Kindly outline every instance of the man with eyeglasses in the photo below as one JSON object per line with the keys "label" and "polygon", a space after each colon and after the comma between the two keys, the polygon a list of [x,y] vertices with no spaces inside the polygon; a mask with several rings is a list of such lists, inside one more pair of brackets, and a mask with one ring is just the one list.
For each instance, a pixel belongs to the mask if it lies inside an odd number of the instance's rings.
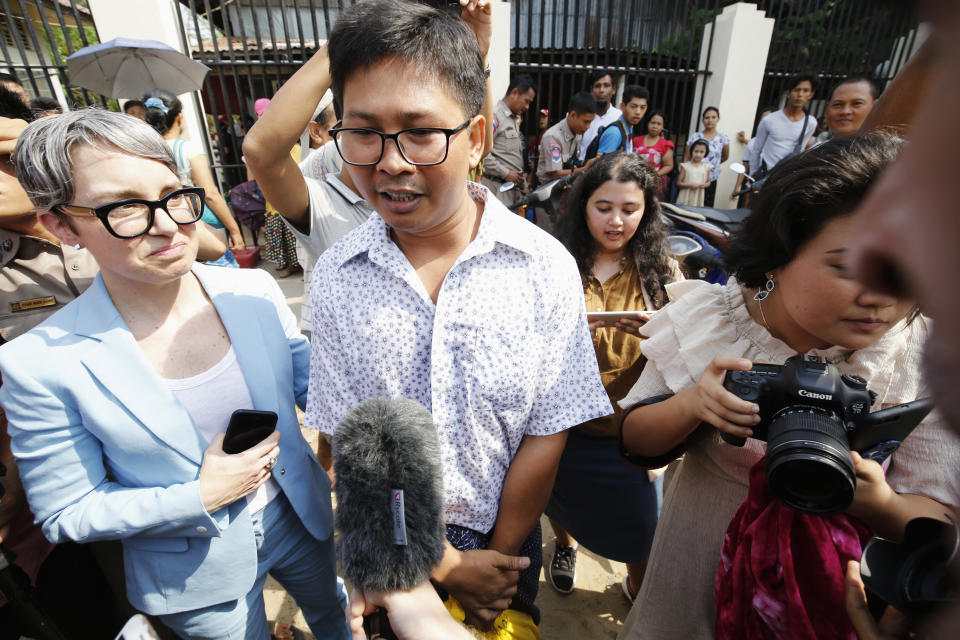
{"label": "man with eyeglasses", "polygon": [[[506,209],[486,188],[463,179],[481,159],[485,122],[479,113],[485,92],[484,67],[476,39],[460,20],[420,4],[378,1],[357,4],[341,14],[329,40],[330,82],[343,107],[343,121],[330,132],[358,190],[376,211],[367,221],[325,252],[316,263],[311,291],[314,309],[310,389],[305,425],[332,436],[342,416],[365,398],[402,396],[416,400],[432,411],[441,444],[448,546],[443,560],[431,576],[449,598],[448,610],[482,630],[509,624],[515,637],[537,638],[539,613],[534,604],[541,560],[539,521],[570,426],[612,411],[600,382],[586,320],[579,275],[572,257],[551,237]],[[289,83],[276,94],[274,106],[288,104],[290,118],[300,117],[311,97],[288,90]],[[246,137],[250,147],[280,143],[264,120]],[[322,48],[303,68],[327,81],[327,51]],[[489,22],[489,5],[470,1]],[[269,198],[276,185],[260,184]]]}

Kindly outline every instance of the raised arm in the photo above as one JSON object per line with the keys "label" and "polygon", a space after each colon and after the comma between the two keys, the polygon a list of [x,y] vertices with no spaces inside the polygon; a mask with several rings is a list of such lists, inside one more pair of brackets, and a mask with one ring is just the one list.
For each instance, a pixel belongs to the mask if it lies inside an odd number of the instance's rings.
{"label": "raised arm", "polygon": [[[463,9],[461,15],[463,20],[475,35],[485,63],[487,63],[488,55],[492,34],[492,6],[490,0],[458,0]],[[484,140],[482,158],[487,156],[493,148],[493,116],[494,102],[489,75],[486,80],[486,93],[480,114],[485,117]]]}
{"label": "raised arm", "polygon": [[190,158],[191,177],[195,185],[204,189],[205,193],[205,202],[224,226],[228,234],[230,247],[234,250],[244,249],[245,243],[239,225],[227,206],[215,182],[205,153]]}
{"label": "raised arm", "polygon": [[331,84],[327,48],[325,43],[276,93],[266,111],[245,136],[243,144],[244,160],[251,176],[256,179],[266,199],[297,229],[303,233],[309,233],[309,200],[305,179],[290,152],[309,122],[318,103]]}

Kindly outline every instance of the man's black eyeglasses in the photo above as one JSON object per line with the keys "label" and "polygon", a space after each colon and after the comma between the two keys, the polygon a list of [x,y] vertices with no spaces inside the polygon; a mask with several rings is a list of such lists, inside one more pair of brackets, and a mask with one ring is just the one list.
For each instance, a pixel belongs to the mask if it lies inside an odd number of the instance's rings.
{"label": "man's black eyeglasses", "polygon": [[[203,215],[204,192],[202,188],[193,187],[176,190],[156,201],[135,198],[122,200],[95,207],[90,207],[65,203],[54,206],[53,209],[70,216],[92,215],[97,217],[112,235],[118,238],[129,239],[145,234],[153,226],[157,209],[163,209],[175,223],[182,226],[197,222]],[[71,209],[83,209],[88,213],[76,213]]]}
{"label": "man's black eyeglasses", "polygon": [[382,158],[386,140],[391,139],[395,142],[401,155],[407,163],[417,166],[431,166],[441,164],[446,160],[451,136],[465,129],[471,123],[472,117],[456,128],[419,127],[402,130],[392,134],[388,134],[369,128],[354,128],[336,127],[328,130],[331,135],[344,162],[356,166],[370,166],[378,164]]}

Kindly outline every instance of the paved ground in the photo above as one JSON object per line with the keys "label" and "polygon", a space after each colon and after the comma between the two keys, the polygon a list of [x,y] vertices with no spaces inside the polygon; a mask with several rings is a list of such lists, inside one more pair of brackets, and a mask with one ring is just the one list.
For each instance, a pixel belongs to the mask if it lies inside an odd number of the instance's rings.
{"label": "paved ground", "polygon": [[[544,640],[614,639],[629,610],[629,606],[621,591],[620,582],[625,574],[624,564],[600,558],[582,548],[578,555],[576,587],[572,594],[562,595],[552,590],[542,572],[537,603],[542,611],[541,633]],[[270,579],[265,590],[265,597],[268,619],[289,622],[306,632],[307,627],[293,599],[275,582]],[[277,279],[289,305],[298,318],[303,295],[302,276],[298,274],[287,278]],[[553,535],[545,516],[542,521],[544,534],[543,563],[549,563],[553,548]],[[270,263],[262,262],[260,267],[273,273]],[[311,440],[315,435],[305,431],[304,436]]]}

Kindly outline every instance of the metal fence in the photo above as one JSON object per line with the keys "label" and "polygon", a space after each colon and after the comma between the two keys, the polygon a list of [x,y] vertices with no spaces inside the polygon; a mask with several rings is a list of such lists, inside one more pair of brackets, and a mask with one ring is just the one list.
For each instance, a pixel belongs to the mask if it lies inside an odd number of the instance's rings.
{"label": "metal fence", "polygon": [[[677,144],[683,141],[691,112],[702,105],[694,105],[697,81],[708,72],[700,66],[700,52],[704,24],[718,12],[723,4],[718,0],[679,1],[673,0],[518,0],[512,3],[511,73],[531,73],[538,87],[535,109],[549,109],[551,124],[562,118],[574,93],[589,89],[589,78],[595,70],[609,70],[619,78],[620,87],[630,84],[642,84],[651,92],[650,107],[664,110],[668,134]],[[536,134],[537,118],[530,117],[523,123],[527,135]]]}
{"label": "metal fence", "polygon": [[53,97],[71,107],[94,105],[107,106],[108,98],[80,88],[63,90],[69,84],[65,59],[79,48],[99,42],[89,9],[73,0],[0,0],[0,53],[3,57],[3,71],[19,78],[31,98],[42,96]]}
{"label": "metal fence", "polygon": [[[685,140],[692,113],[700,113],[705,105],[694,103],[698,79],[707,76],[713,42],[707,42],[707,58],[701,67],[700,56],[704,27],[735,0],[518,0],[512,3],[511,72],[533,74],[539,88],[536,109],[549,108],[552,123],[562,117],[574,92],[588,89],[589,77],[594,70],[609,69],[623,78],[621,84],[642,84],[651,91],[650,107],[665,110],[668,133],[678,146]],[[818,99],[810,105],[815,115],[822,115],[826,95],[836,82],[850,74],[868,75],[883,84],[903,65],[913,48],[917,25],[913,3],[900,0],[757,0],[758,7],[776,20],[759,105],[781,105],[789,76],[805,71],[817,76]],[[529,118],[524,126],[529,135],[535,134],[536,118]]]}
{"label": "metal fence", "polygon": [[[533,74],[538,86],[535,109],[549,108],[552,124],[562,117],[574,92],[587,89],[591,72],[606,68],[622,78],[620,84],[644,84],[651,92],[650,106],[665,111],[668,134],[678,145],[684,143],[691,116],[705,106],[695,102],[697,82],[707,74],[712,43],[708,43],[705,65],[700,60],[704,26],[735,0],[514,0],[511,4],[511,72]],[[243,179],[240,150],[243,134],[253,121],[253,101],[273,95],[326,38],[340,11],[356,0],[178,0],[182,38],[194,58],[212,67],[199,98],[207,115],[213,163],[229,186]],[[818,100],[811,105],[816,116],[821,114],[827,91],[838,79],[851,73],[863,73],[883,81],[893,76],[913,48],[917,25],[912,3],[899,0],[758,0],[757,5],[776,21],[760,103],[779,105],[788,77],[801,70],[818,76]],[[98,42],[90,11],[78,0],[0,0],[0,47],[6,71],[20,76],[30,94],[60,96],[72,107],[91,104],[108,105],[107,99],[77,88],[67,90],[66,57],[80,47]],[[528,135],[535,135],[538,118],[528,117],[523,125]]]}
{"label": "metal fence", "polygon": [[212,68],[203,85],[202,100],[215,150],[215,168],[222,169],[228,187],[245,179],[240,150],[244,133],[254,122],[254,103],[258,98],[269,97],[316,51],[318,44],[326,39],[340,11],[354,3],[335,0],[182,0],[181,4],[189,11],[180,11],[180,26],[193,58]]}
{"label": "metal fence", "polygon": [[816,96],[810,107],[813,115],[821,116],[830,91],[837,82],[850,75],[864,75],[877,81],[881,89],[906,62],[915,45],[918,24],[915,2],[900,0],[758,0],[757,5],[776,21],[768,58],[758,111],[766,106],[781,106],[790,77],[798,73],[812,73],[816,78]]}

